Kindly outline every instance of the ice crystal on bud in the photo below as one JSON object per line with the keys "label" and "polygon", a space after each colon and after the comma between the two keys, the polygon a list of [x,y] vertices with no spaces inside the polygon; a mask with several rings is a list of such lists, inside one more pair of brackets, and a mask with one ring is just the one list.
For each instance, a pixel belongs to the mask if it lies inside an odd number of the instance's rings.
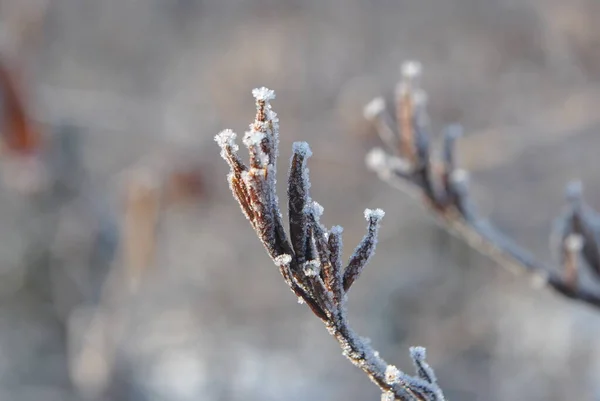
{"label": "ice crystal on bud", "polygon": [[265,136],[266,135],[262,132],[256,131],[248,131],[245,135],[243,140],[244,144],[248,147],[256,146],[260,146],[261,142],[264,140]]}
{"label": "ice crystal on bud", "polygon": [[381,97],[377,97],[372,100],[364,107],[363,112],[364,117],[368,120],[372,120],[385,110],[385,100]]}
{"label": "ice crystal on bud", "polygon": [[393,392],[390,391],[386,391],[381,394],[381,401],[393,401],[395,400],[395,396]]}
{"label": "ice crystal on bud", "polygon": [[372,218],[377,220],[378,221],[379,221],[384,217],[385,213],[382,209],[377,209],[373,210],[369,209],[365,209],[364,213],[365,219],[366,219],[368,220]]}
{"label": "ice crystal on bud", "polygon": [[274,261],[276,265],[281,266],[287,266],[291,264],[292,259],[291,255],[286,254],[282,254],[282,255],[277,256]]}
{"label": "ice crystal on bud", "polygon": [[315,260],[312,260],[305,262],[303,266],[303,270],[306,276],[310,277],[314,277],[319,275],[320,274],[321,266],[319,261]]}
{"label": "ice crystal on bud", "polygon": [[222,149],[229,147],[231,148],[232,152],[236,152],[239,150],[238,146],[235,141],[237,136],[235,132],[230,129],[226,129],[215,135],[214,139],[217,143]]}
{"label": "ice crystal on bud", "polygon": [[294,154],[297,154],[304,158],[309,158],[312,156],[312,152],[308,143],[306,142],[294,142],[292,146],[292,150]]}
{"label": "ice crystal on bud", "polygon": [[389,365],[386,367],[385,374],[385,380],[387,384],[392,385],[397,383],[399,379],[400,375],[400,371],[393,365]]}
{"label": "ice crystal on bud", "polygon": [[275,99],[275,92],[272,90],[265,87],[259,87],[261,88],[256,88],[252,90],[252,94],[254,98],[258,101],[263,101],[267,102],[271,100]]}
{"label": "ice crystal on bud", "polygon": [[323,214],[324,213],[324,209],[322,205],[315,201],[313,201],[310,206],[310,209],[316,218],[320,218]]}

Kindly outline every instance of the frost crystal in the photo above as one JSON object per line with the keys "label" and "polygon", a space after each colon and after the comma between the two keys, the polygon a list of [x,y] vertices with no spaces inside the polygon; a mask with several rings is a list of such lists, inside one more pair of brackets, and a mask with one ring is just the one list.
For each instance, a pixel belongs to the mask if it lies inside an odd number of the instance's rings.
{"label": "frost crystal", "polygon": [[395,399],[394,393],[390,391],[386,391],[381,394],[381,401],[394,401]]}
{"label": "frost crystal", "polygon": [[266,135],[262,132],[256,131],[248,131],[245,135],[243,140],[244,144],[248,147],[255,146],[260,146],[261,142],[264,140],[265,136]]}
{"label": "frost crystal", "polygon": [[226,129],[217,134],[214,138],[218,145],[223,149],[229,146],[233,152],[237,152],[239,149],[235,141],[237,134],[230,129]]}
{"label": "frost crystal", "polygon": [[282,255],[277,256],[274,261],[276,265],[281,266],[287,266],[291,264],[292,258],[290,255],[286,254],[282,254]]}
{"label": "frost crystal", "polygon": [[308,158],[312,156],[312,152],[308,143],[306,142],[294,142],[292,146],[293,153],[298,155],[304,158]]}
{"label": "frost crystal", "polygon": [[369,220],[372,218],[378,221],[379,221],[384,217],[385,213],[382,209],[377,209],[373,210],[369,209],[365,209],[364,213],[365,219]]}
{"label": "frost crystal", "polygon": [[343,227],[338,225],[331,227],[331,234],[337,235],[341,235],[343,232]]}
{"label": "frost crystal", "polygon": [[275,99],[275,92],[265,87],[259,87],[261,88],[256,88],[252,90],[252,94],[254,98],[258,101],[263,101],[267,102],[271,100]]}
{"label": "frost crystal", "polygon": [[363,112],[364,117],[368,120],[372,120],[385,110],[385,100],[381,97],[377,97],[372,100],[364,107]]}
{"label": "frost crystal", "polygon": [[306,262],[303,267],[304,272],[306,276],[311,277],[315,277],[319,275],[320,274],[321,266],[319,261],[315,260],[311,260]]}
{"label": "frost crystal", "polygon": [[319,202],[313,201],[312,204],[312,212],[316,218],[320,218],[323,214],[324,210],[323,206],[318,203]]}
{"label": "frost crystal", "polygon": [[385,374],[385,380],[387,384],[392,385],[397,383],[399,379],[400,373],[400,371],[393,365],[389,365],[386,367]]}

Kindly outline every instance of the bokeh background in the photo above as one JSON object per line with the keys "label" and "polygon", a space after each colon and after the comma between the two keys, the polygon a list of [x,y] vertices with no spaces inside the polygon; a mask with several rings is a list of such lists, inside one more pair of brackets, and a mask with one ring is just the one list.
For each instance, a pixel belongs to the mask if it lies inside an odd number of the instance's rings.
{"label": "bokeh background", "polygon": [[[337,344],[305,306],[298,305],[232,199],[225,180],[227,169],[212,138],[223,127],[243,132],[254,116],[251,88],[265,85],[277,91],[274,107],[281,119],[281,184],[293,141],[309,141],[315,155],[310,162],[313,198],[325,206],[324,224],[344,226],[346,256],[364,234],[363,208],[382,207],[386,212],[377,254],[351,292],[350,317],[358,332],[371,340],[387,360],[410,372],[409,345],[425,346],[448,400],[600,400],[600,311],[558,297],[501,268],[437,228],[418,205],[380,181],[364,167],[364,155],[379,140],[362,116],[362,106],[375,96],[392,94],[402,60],[417,59],[424,64],[423,85],[430,97],[430,114],[436,133],[447,123],[462,122],[468,135],[459,144],[461,164],[473,172],[473,192],[483,213],[543,260],[552,261],[547,242],[552,220],[562,208],[564,183],[573,178],[583,179],[587,201],[600,208],[600,180],[596,167],[600,138],[600,26],[600,3],[595,0],[368,0],[102,0],[1,0],[0,13],[3,46],[18,63],[31,116],[50,135],[65,124],[75,130],[83,148],[81,162],[87,170],[86,195],[52,208],[6,186],[0,190],[0,400],[16,401],[101,399],[106,400],[378,400],[378,389],[343,358]],[[123,220],[120,202],[122,172],[139,163],[168,165],[186,159],[200,166],[202,189],[191,202],[161,211],[155,261],[134,293],[104,314],[117,322],[108,326],[118,333],[112,373],[104,381],[102,353],[75,365],[84,332],[102,307],[94,298],[80,303],[74,277],[94,269],[123,269],[122,257],[98,267],[90,255],[86,204],[106,203],[117,232]],[[24,10],[42,6],[43,14],[32,40],[13,45]]]}

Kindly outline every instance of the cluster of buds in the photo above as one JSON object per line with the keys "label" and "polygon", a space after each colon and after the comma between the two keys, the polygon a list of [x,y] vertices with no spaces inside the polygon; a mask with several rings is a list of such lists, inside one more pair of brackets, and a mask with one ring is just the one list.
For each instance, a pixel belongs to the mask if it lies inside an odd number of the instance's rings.
{"label": "cluster of buds", "polygon": [[350,328],[346,312],[347,294],[374,253],[380,224],[385,213],[380,209],[366,209],[367,231],[347,262],[342,261],[342,227],[334,226],[328,229],[319,221],[324,209],[310,197],[309,171],[306,164],[312,153],[307,143],[294,142],[287,183],[289,238],[284,227],[276,190],[275,170],[278,153],[279,133],[278,119],[270,104],[275,95],[270,89],[261,88],[252,91],[256,102],[256,118],[242,139],[249,152],[249,164],[245,164],[239,156],[235,133],[230,130],[223,131],[214,138],[221,148],[221,154],[230,166],[228,181],[233,195],[286,282],[301,303],[306,303],[317,317],[324,322],[328,330],[341,346],[344,355],[356,366],[362,369],[381,389],[384,395],[401,400],[444,400],[443,395],[429,367],[424,360],[424,351],[420,348],[413,349],[411,353],[417,369],[417,376],[410,376],[387,364],[372,347]]}
{"label": "cluster of buds", "polygon": [[535,282],[547,285],[562,295],[600,307],[600,293],[581,286],[578,273],[580,255],[596,278],[600,281],[600,219],[597,213],[583,203],[580,183],[572,183],[567,186],[568,207],[566,212],[557,219],[552,235],[552,248],[559,255],[560,269],[556,269],[543,263],[504,235],[489,222],[479,216],[469,193],[469,173],[458,166],[456,154],[456,140],[462,136],[463,130],[459,125],[450,125],[443,130],[443,143],[441,154],[432,156],[430,136],[431,129],[427,112],[427,94],[419,85],[422,69],[420,63],[412,61],[403,64],[395,98],[395,124],[388,111],[384,99],[380,97],[371,101],[364,109],[365,118],[372,122],[387,149],[375,148],[367,155],[366,163],[383,180],[416,197],[446,229],[462,238],[475,248],[489,255],[501,264],[512,267],[516,266],[532,274]]}

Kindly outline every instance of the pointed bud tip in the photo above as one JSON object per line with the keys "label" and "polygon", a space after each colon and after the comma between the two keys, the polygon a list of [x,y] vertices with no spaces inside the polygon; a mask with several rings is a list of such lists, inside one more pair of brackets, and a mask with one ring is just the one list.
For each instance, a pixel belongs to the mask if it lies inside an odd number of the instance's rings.
{"label": "pointed bud tip", "polygon": [[292,259],[291,255],[287,254],[283,254],[278,256],[274,259],[276,265],[281,266],[289,266],[292,260]]}
{"label": "pointed bud tip", "polygon": [[414,346],[416,347],[410,347],[410,354],[413,359],[418,360],[425,360],[426,358],[426,350],[424,347],[418,346]]}
{"label": "pointed bud tip", "polygon": [[292,146],[292,150],[294,154],[297,154],[305,158],[308,158],[312,156],[312,152],[308,143],[306,142],[294,142]]}

